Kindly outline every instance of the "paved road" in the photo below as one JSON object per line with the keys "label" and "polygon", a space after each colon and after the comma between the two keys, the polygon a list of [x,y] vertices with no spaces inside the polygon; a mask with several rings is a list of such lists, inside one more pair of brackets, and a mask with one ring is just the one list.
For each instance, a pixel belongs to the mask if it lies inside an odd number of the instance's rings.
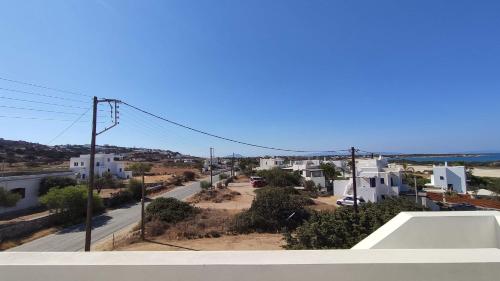
{"label": "paved road", "polygon": [[[15,251],[19,252],[24,251],[28,252],[51,251],[82,251],[84,247],[85,231],[85,224],[80,224],[62,230],[58,232],[10,249],[7,251]],[[140,203],[135,203],[119,209],[115,209],[93,218],[92,244],[109,236],[116,232],[137,222],[140,221]],[[199,182],[194,182],[184,186],[178,187],[159,196],[160,197],[172,197],[181,200],[185,199],[201,190]],[[218,180],[218,176],[214,176],[214,181]]]}

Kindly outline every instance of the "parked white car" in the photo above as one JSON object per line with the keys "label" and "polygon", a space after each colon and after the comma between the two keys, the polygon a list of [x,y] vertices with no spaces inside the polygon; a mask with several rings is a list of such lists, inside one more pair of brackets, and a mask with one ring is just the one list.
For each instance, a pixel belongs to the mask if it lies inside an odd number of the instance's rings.
{"label": "parked white car", "polygon": [[[353,206],[354,204],[354,198],[350,196],[346,196],[348,197],[345,197],[336,201],[337,205],[342,206],[342,205]],[[358,205],[366,203],[366,201],[362,198],[357,198],[357,203]]]}

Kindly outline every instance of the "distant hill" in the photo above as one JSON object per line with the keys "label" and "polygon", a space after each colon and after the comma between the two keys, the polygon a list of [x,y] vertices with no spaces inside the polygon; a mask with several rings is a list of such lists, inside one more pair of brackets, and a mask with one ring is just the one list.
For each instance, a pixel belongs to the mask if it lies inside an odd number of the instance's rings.
{"label": "distant hill", "polygon": [[[49,146],[41,144],[17,140],[6,140],[0,137],[0,161],[4,161],[8,163],[29,162],[30,163],[51,163],[67,161],[72,157],[90,153],[90,145],[61,145]],[[123,154],[129,157],[139,158],[147,160],[158,160],[183,157],[181,153],[168,150],[137,148],[124,147],[108,145],[96,146],[97,153],[112,153]]]}
{"label": "distant hill", "polygon": [[[244,158],[244,156],[240,154],[236,154],[235,152],[234,157],[237,158]],[[232,155],[233,154],[229,155],[223,158],[231,158],[234,156]]]}

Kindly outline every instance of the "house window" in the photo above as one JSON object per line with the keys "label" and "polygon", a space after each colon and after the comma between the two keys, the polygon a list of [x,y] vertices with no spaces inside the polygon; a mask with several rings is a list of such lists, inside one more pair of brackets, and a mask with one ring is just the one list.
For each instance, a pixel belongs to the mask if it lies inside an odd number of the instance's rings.
{"label": "house window", "polygon": [[384,178],[380,178],[380,182],[381,184],[385,184],[385,179]]}
{"label": "house window", "polygon": [[122,168],[119,168],[119,172],[122,172]]}
{"label": "house window", "polygon": [[77,167],[78,166],[78,162],[74,162],[74,167]]}
{"label": "house window", "polygon": [[10,190],[11,193],[18,194],[22,197],[20,198],[25,198],[25,188],[17,188]]}
{"label": "house window", "polygon": [[83,167],[84,166],[84,162],[82,162],[79,164]]}
{"label": "house window", "polygon": [[442,176],[440,176],[440,180],[444,180],[444,177]]}
{"label": "house window", "polygon": [[84,175],[83,173],[81,176],[82,179],[85,179],[86,177],[85,173]]}
{"label": "house window", "polygon": [[107,161],[110,162],[110,158],[108,158]]}
{"label": "house window", "polygon": [[391,187],[392,186],[396,186],[395,182],[393,178],[390,178]]}
{"label": "house window", "polygon": [[376,187],[376,178],[371,178],[369,179],[370,181],[370,187]]}
{"label": "house window", "polygon": [[98,162],[96,162],[96,166],[100,166],[100,163]]}

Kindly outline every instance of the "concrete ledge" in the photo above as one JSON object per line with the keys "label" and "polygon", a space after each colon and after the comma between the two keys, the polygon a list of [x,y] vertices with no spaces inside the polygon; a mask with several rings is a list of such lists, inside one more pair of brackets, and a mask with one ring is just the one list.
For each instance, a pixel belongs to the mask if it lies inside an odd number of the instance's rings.
{"label": "concrete ledge", "polygon": [[122,281],[135,280],[194,280],[215,281],[236,280],[240,281],[273,280],[313,280],[317,281],[328,280],[381,280],[385,281],[418,280],[496,280],[500,274],[500,249],[480,249],[476,250],[458,249],[446,250],[355,250],[290,251],[184,252],[141,252],[43,253],[24,253],[18,252],[0,253],[0,281],[15,280],[48,280],[52,281],[67,280],[77,281],[90,280],[117,280]]}
{"label": "concrete ledge", "polygon": [[452,211],[448,212],[402,212],[356,245],[352,249],[439,249],[470,249],[493,248],[500,248],[500,212],[494,211]]}

